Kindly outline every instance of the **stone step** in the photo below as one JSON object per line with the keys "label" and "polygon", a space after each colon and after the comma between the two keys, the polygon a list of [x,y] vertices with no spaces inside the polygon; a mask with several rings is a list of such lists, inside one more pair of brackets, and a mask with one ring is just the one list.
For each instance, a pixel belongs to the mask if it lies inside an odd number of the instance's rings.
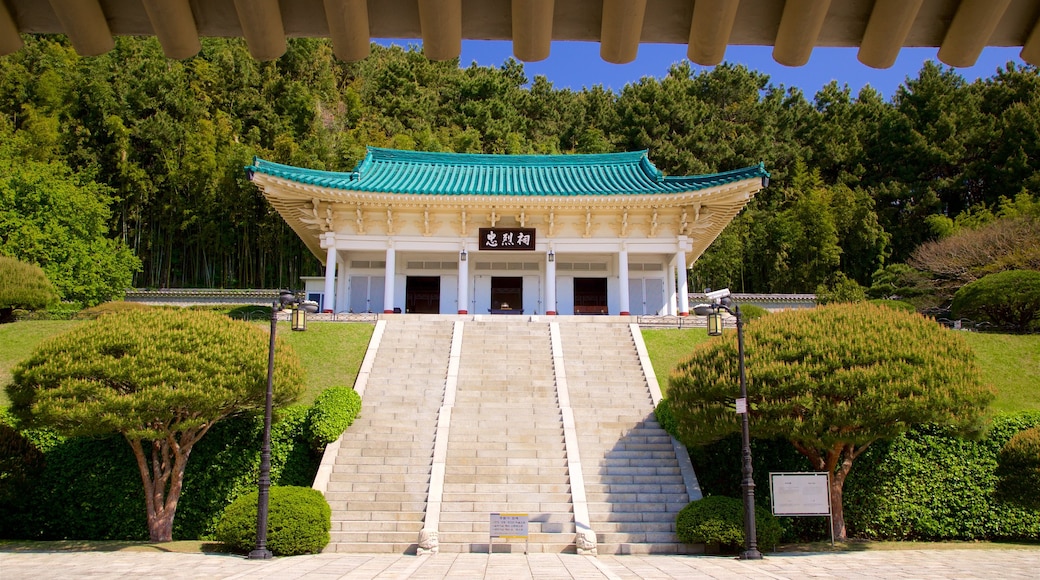
{"label": "stone step", "polygon": [[[384,521],[374,520],[369,520],[365,521],[366,529],[372,531],[418,533],[422,528],[423,524],[422,520],[417,519],[415,520],[388,520]],[[346,533],[355,531],[357,526],[357,521],[342,520],[332,521],[330,532]]]}
{"label": "stone step", "polygon": [[[422,522],[426,511],[408,511],[400,510],[386,511],[360,510],[348,512],[338,512],[334,510],[331,521],[334,529],[345,529],[342,526],[351,526],[358,522]],[[336,528],[337,522],[341,527]]]}
{"label": "stone step", "polygon": [[417,547],[415,541],[408,543],[404,542],[398,543],[380,543],[372,542],[352,543],[331,541],[322,552],[339,553],[357,553],[361,554],[370,553],[378,553],[415,554]]}

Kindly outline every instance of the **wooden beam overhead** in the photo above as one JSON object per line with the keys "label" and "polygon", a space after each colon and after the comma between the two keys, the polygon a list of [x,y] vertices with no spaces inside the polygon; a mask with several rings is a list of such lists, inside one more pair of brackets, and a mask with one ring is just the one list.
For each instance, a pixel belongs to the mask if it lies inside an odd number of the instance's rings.
{"label": "wooden beam overhead", "polygon": [[647,0],[603,0],[603,8],[600,41],[601,45],[600,54],[605,61],[616,64],[624,64],[633,61],[637,56],[645,14]]}
{"label": "wooden beam overhead", "polygon": [[1003,16],[1011,0],[963,0],[960,4],[938,52],[938,59],[949,66],[965,67],[974,65]]}
{"label": "wooden beam overhead", "polygon": [[418,0],[420,25],[422,32],[424,54],[431,60],[438,61],[450,60],[459,57],[461,53],[462,25],[462,13],[461,0]]}
{"label": "wooden beam overhead", "polygon": [[0,1],[0,56],[13,53],[21,49],[24,44],[20,37],[19,31],[14,19],[4,3]]}
{"label": "wooden beam overhead", "polygon": [[179,59],[185,59],[195,55],[202,49],[197,28],[194,19],[189,0],[141,0],[165,54],[168,58]]}
{"label": "wooden beam overhead", "polygon": [[97,0],[50,0],[50,4],[65,33],[75,49],[82,56],[95,56],[103,54],[114,48],[114,40],[104,13]]}
{"label": "wooden beam overhead", "polygon": [[1032,31],[1024,45],[1020,55],[1024,61],[1035,66],[1040,66],[1040,20],[1033,25]]}
{"label": "wooden beam overhead", "polygon": [[877,0],[873,7],[858,54],[858,60],[868,66],[881,69],[892,67],[912,27],[923,0]]}
{"label": "wooden beam overhead", "polygon": [[325,15],[328,25],[334,53],[339,59],[348,62],[353,62],[362,60],[370,55],[370,38],[368,8],[367,0],[324,0]]}
{"label": "wooden beam overhead", "polygon": [[366,58],[372,40],[387,39],[407,43],[420,38],[426,55],[434,61],[459,57],[463,39],[512,41],[515,56],[529,62],[547,58],[555,41],[599,42],[601,57],[609,63],[631,63],[643,43],[687,45],[687,55],[693,62],[710,67],[724,60],[729,45],[773,47],[774,60],[788,66],[805,65],[815,47],[857,47],[861,63],[881,69],[892,65],[903,47],[937,47],[941,61],[957,67],[974,64],[982,47],[1022,47],[1022,59],[1040,65],[1040,0],[446,0],[0,0],[0,55],[20,50],[22,34],[67,34],[79,55],[99,54],[114,46],[112,36],[157,36],[168,57],[185,58],[197,52],[200,37],[245,38],[253,57],[267,61],[282,56],[288,38],[331,38],[335,54],[345,62]]}
{"label": "wooden beam overhead", "polygon": [[692,62],[705,66],[713,66],[722,62],[728,45],[739,5],[739,0],[697,0],[694,5],[687,55]]}
{"label": "wooden beam overhead", "polygon": [[287,46],[280,8],[278,0],[233,0],[243,34],[252,56],[257,60],[266,61],[277,59],[285,53]]}
{"label": "wooden beam overhead", "polygon": [[830,0],[786,0],[774,45],[773,56],[778,63],[788,66],[801,66],[807,63],[816,44],[830,5]]}
{"label": "wooden beam overhead", "polygon": [[526,62],[533,62],[543,60],[549,56],[551,46],[554,10],[554,0],[511,0],[513,51],[517,58]]}

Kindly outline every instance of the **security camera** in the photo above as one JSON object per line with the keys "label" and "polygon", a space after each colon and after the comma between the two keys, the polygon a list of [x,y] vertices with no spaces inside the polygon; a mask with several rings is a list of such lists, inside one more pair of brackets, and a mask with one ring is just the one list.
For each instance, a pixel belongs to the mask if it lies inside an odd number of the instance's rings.
{"label": "security camera", "polygon": [[731,294],[728,288],[718,290],[714,291],[705,291],[705,297],[714,302],[730,296]]}

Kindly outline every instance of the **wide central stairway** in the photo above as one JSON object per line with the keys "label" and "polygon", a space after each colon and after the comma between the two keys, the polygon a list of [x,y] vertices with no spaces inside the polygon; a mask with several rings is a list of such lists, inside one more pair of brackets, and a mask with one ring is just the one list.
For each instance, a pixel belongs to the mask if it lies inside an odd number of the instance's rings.
{"label": "wide central stairway", "polygon": [[[355,386],[363,399],[361,415],[339,440],[328,447],[315,483],[332,506],[332,539],[326,551],[420,553],[441,551],[488,552],[490,541],[494,551],[575,552],[587,554],[688,553],[701,548],[677,542],[674,517],[683,506],[701,496],[685,449],[664,432],[654,418],[653,407],[661,395],[637,327],[620,318],[406,315],[379,320]],[[492,513],[526,515],[528,538],[488,538]]]}

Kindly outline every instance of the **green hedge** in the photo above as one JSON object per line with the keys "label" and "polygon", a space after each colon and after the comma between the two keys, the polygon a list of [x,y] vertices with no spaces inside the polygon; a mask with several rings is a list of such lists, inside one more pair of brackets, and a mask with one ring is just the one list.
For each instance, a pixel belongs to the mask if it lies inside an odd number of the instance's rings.
{"label": "green hedge", "polygon": [[1040,510],[1029,508],[998,494],[1000,452],[1008,441],[1019,432],[1040,425],[1040,412],[996,416],[989,431],[977,441],[949,436],[942,429],[929,426],[919,427],[889,443],[876,443],[859,458],[845,486],[845,513],[850,534],[860,537],[883,539],[931,540],[1040,540]]}
{"label": "green hedge", "polygon": [[[321,492],[307,487],[270,487],[266,546],[275,556],[288,556],[318,553],[330,542],[331,509]],[[256,546],[258,492],[254,491],[237,499],[227,507],[216,526],[215,538],[236,551],[247,553]]]}
{"label": "green hedge", "polygon": [[[29,495],[18,498],[17,509],[7,508],[0,500],[0,536],[10,539],[148,540],[142,484],[130,447],[122,437],[63,439],[46,430],[19,431],[20,436],[44,453],[44,467],[32,478]],[[184,487],[174,523],[174,539],[207,539],[225,506],[240,495],[255,490],[263,423],[262,416],[228,418],[213,427],[194,449],[186,469]],[[307,407],[291,407],[279,411],[272,429],[272,481],[278,485],[311,485],[319,459],[311,451],[305,434]],[[1,483],[10,477],[6,470],[0,476]]]}
{"label": "green hedge", "polygon": [[338,439],[343,432],[351,425],[360,412],[361,408],[361,397],[352,387],[338,386],[328,388],[318,396],[310,410],[309,417],[310,438],[313,448],[320,452],[330,443]]}

